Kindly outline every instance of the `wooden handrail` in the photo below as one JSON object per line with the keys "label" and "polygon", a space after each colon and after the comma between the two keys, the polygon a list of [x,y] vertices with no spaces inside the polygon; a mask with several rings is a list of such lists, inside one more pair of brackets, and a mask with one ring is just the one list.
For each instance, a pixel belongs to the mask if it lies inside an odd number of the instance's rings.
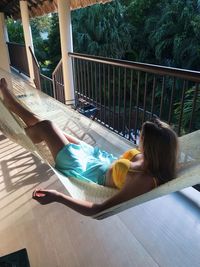
{"label": "wooden handrail", "polygon": [[35,56],[35,55],[32,50],[30,46],[29,45],[29,50],[34,61],[38,68],[40,68],[39,64]]}
{"label": "wooden handrail", "polygon": [[54,97],[58,100],[63,103],[65,103],[65,99],[64,84],[63,78],[62,65],[62,58],[57,65],[55,69],[52,74],[53,86]]}
{"label": "wooden handrail", "polygon": [[39,90],[43,89],[41,88],[40,73],[40,67],[38,62],[30,46],[29,45],[29,50],[31,54],[33,62],[32,61],[33,65],[34,77],[34,82],[37,89]]}
{"label": "wooden handrail", "polygon": [[60,60],[52,74],[53,77],[62,63],[62,59],[60,59]]}
{"label": "wooden handrail", "polygon": [[50,82],[54,81],[49,77],[41,73],[40,72],[40,76],[45,79],[49,81]]}
{"label": "wooden handrail", "polygon": [[25,47],[25,44],[18,43],[14,42],[6,42],[6,43],[11,45],[18,46]]}
{"label": "wooden handrail", "polygon": [[108,58],[96,56],[92,56],[83,54],[73,53],[70,52],[67,54],[73,58],[82,59],[95,62],[100,63],[122,67],[129,68],[139,71],[140,71],[157,74],[158,75],[163,75],[176,77],[200,83],[200,72],[198,71],[194,71],[183,69],[168,67],[157,65],[143,63],[127,61]]}

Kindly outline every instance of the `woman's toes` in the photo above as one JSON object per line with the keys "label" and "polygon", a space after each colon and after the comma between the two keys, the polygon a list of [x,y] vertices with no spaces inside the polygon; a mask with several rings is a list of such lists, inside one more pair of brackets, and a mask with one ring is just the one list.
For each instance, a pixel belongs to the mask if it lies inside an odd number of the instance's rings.
{"label": "woman's toes", "polygon": [[1,78],[3,79],[0,79],[0,96],[5,105],[9,108],[13,105],[13,98],[10,91],[9,90],[7,86],[7,82],[6,82],[5,78]]}
{"label": "woman's toes", "polygon": [[3,89],[7,89],[7,83],[5,79],[6,78],[2,78],[0,81],[0,88]]}

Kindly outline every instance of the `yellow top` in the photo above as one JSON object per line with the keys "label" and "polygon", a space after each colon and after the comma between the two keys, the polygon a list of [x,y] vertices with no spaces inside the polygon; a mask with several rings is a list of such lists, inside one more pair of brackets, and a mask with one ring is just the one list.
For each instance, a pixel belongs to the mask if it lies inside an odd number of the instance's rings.
{"label": "yellow top", "polygon": [[[116,161],[112,167],[112,173],[113,181],[116,187],[120,189],[124,186],[125,182],[126,176],[130,168],[131,163],[131,159],[132,159],[137,155],[141,153],[139,150],[135,149],[133,149],[126,151],[121,157],[121,158]],[[157,187],[157,183],[155,178],[153,178],[155,186],[156,187]],[[133,172],[137,172],[136,170],[132,170]]]}

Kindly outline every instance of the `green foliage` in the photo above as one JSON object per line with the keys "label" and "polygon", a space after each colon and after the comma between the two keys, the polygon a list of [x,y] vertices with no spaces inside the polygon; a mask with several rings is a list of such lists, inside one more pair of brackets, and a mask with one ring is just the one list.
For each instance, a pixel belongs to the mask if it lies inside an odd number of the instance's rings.
{"label": "green foliage", "polygon": [[[197,88],[193,87],[191,88],[190,88],[186,91],[185,96],[183,108],[182,131],[183,130],[184,132],[184,129],[189,127],[191,116],[193,108],[194,101],[194,97],[196,89]],[[199,117],[200,111],[200,93],[197,93],[197,95],[194,113],[193,121],[195,121],[195,128],[192,130],[196,130],[200,128],[200,115]],[[175,108],[175,116],[177,121],[179,120],[181,112],[181,102],[178,102],[174,104]]]}
{"label": "green foliage", "polygon": [[154,16],[147,19],[145,25],[145,32],[148,32],[148,43],[154,53],[154,62],[163,65],[172,66],[181,68],[192,69],[198,69],[200,60],[200,29],[199,18],[200,14],[198,8],[198,1],[169,0],[165,0],[160,6],[160,10],[158,14],[154,14]]}
{"label": "green foliage", "polygon": [[6,22],[7,23],[7,27],[9,39],[10,43],[11,42],[22,44],[24,44],[24,39],[23,30],[22,26],[21,21],[14,21],[13,19],[9,18],[8,18]]}
{"label": "green foliage", "polygon": [[[115,0],[110,3],[103,5],[94,5],[90,7],[72,11],[73,44],[75,52],[142,62],[175,67],[188,69],[199,70],[200,62],[200,0]],[[47,67],[49,70],[46,74],[51,75],[61,57],[60,42],[59,23],[57,14],[31,20],[32,31],[36,56],[43,67]],[[24,44],[22,27],[19,21],[15,22],[10,19],[7,22],[10,41]],[[189,123],[189,116],[191,113],[194,88],[190,88],[186,93],[183,116],[183,127],[188,127]],[[175,106],[175,119],[177,120],[180,114],[179,89],[177,83],[177,89],[174,96]],[[168,92],[164,99],[165,112],[167,117],[170,100],[170,95]],[[40,33],[45,31],[48,32],[48,40],[42,40]],[[196,110],[195,114],[200,113],[200,100],[198,95]],[[166,84],[166,92],[170,91],[172,86],[169,80]],[[157,99],[161,98],[161,85],[156,92]],[[195,115],[198,127],[200,126],[199,120],[200,116]],[[152,79],[148,83],[151,92],[152,89]],[[149,104],[151,101],[149,91]],[[135,83],[132,87],[136,88]]]}
{"label": "green foliage", "polygon": [[49,71],[49,73],[52,73],[55,68],[60,60],[61,58],[60,38],[59,25],[59,21],[58,16],[55,12],[55,14],[52,14],[50,27],[49,31],[48,46],[48,59],[50,62],[49,67],[48,65]]}
{"label": "green foliage", "polygon": [[[200,59],[200,1],[196,0],[116,0],[112,2],[104,5],[96,5],[86,8],[77,10],[72,12],[73,39],[74,49],[75,52],[137,61],[198,70]],[[45,16],[31,20],[31,25],[36,55],[41,65],[45,64],[46,60],[51,61],[50,68],[52,72],[61,57],[60,45],[59,26],[57,13],[50,16]],[[22,27],[20,21],[14,22],[9,18],[7,22],[10,41],[24,43]],[[40,34],[45,31],[49,33],[48,41],[42,39]]]}
{"label": "green foliage", "polygon": [[44,17],[40,17],[32,19],[31,20],[31,27],[33,39],[33,41],[35,52],[36,57],[41,67],[44,67],[46,61],[48,57],[48,49],[49,51],[48,41],[43,39],[41,36],[41,33],[45,33],[49,34],[49,31],[51,20],[49,16],[42,16]]}
{"label": "green foliage", "polygon": [[42,33],[46,32],[49,33],[51,25],[51,16],[47,15],[46,16],[38,17],[31,19],[31,27],[33,36],[35,34]]}
{"label": "green foliage", "polygon": [[126,7],[117,0],[109,4],[103,5],[95,5],[87,8],[74,11],[72,14],[73,36],[74,50],[76,52],[95,55],[108,57],[119,58],[119,59],[124,58],[126,54],[130,51],[131,47],[131,36],[133,33],[133,28],[130,23],[125,20]]}
{"label": "green foliage", "polygon": [[[47,32],[49,31],[50,23],[51,22],[49,16],[44,16],[46,17],[42,17],[31,19],[31,21],[30,21],[33,39],[35,53],[38,60],[41,66],[42,66],[46,63],[45,62],[48,57],[48,44],[47,40],[43,40],[41,36],[42,31],[43,32]],[[9,35],[9,41],[17,43],[24,44],[24,36],[23,31],[22,24],[20,20],[14,21],[13,19],[9,18],[8,18],[6,22],[7,22],[8,35]]]}
{"label": "green foliage", "polygon": [[141,1],[135,0],[129,1],[129,4],[127,5],[127,9],[126,14],[127,17],[131,23],[133,25],[138,28],[138,27],[143,26],[146,20],[148,15],[154,13],[157,9],[158,2],[159,3],[163,1],[151,0],[139,0]]}

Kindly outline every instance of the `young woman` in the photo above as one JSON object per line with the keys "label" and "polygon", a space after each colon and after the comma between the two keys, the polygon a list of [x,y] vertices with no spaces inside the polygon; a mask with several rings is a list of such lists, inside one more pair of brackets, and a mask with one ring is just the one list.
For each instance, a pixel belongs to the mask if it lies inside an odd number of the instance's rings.
{"label": "young woman", "polygon": [[46,120],[41,120],[35,115],[22,106],[19,103],[8,89],[5,79],[0,79],[0,90],[2,94],[5,105],[23,120],[28,127],[24,130],[34,143],[45,141],[51,152],[54,158],[57,169],[67,176],[75,177],[79,179],[89,180],[102,185],[117,188],[119,189],[118,193],[104,202],[100,204],[77,200],[70,197],[55,190],[50,190],[36,189],[33,193],[33,198],[41,204],[48,204],[52,202],[59,202],[86,216],[91,216],[106,209],[145,193],[166,182],[176,177],[176,169],[178,141],[176,133],[171,129],[169,125],[157,119],[145,122],[142,127],[139,149],[132,149],[126,152],[118,159],[106,152],[93,147],[71,136],[65,134],[50,121]]}

